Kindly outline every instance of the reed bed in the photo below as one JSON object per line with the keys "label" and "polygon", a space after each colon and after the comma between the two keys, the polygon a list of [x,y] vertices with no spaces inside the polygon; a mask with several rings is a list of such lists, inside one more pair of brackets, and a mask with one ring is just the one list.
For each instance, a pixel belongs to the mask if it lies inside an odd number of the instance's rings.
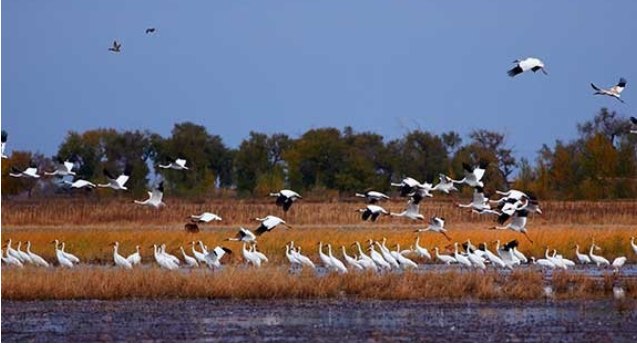
{"label": "reed bed", "polygon": [[[2,300],[43,300],[88,299],[115,300],[141,298],[150,299],[183,298],[234,299],[281,299],[285,298],[308,299],[348,298],[386,300],[446,300],[469,299],[492,300],[534,300],[543,298],[545,282],[539,271],[519,270],[507,275],[493,271],[485,272],[459,272],[455,271],[420,273],[410,272],[395,274],[353,273],[341,276],[334,274],[321,276],[308,271],[296,275],[281,267],[260,269],[240,267],[229,267],[217,272],[202,270],[171,272],[152,267],[126,271],[117,269],[89,267],[68,270],[34,269],[17,269],[2,272]],[[561,285],[554,286],[555,296],[562,298],[583,298],[606,297],[613,292],[598,281],[590,279],[587,284],[575,291]],[[636,298],[635,284],[625,285],[627,298]],[[562,284],[569,279],[558,278],[554,283]]]}
{"label": "reed bed", "polygon": [[[48,226],[89,224],[94,225],[184,225],[188,216],[205,211],[212,211],[223,217],[223,221],[215,223],[219,226],[232,226],[251,223],[256,217],[262,217],[271,214],[281,216],[293,224],[313,226],[324,225],[340,226],[347,225],[366,226],[370,224],[361,221],[357,209],[367,205],[361,200],[335,201],[331,202],[306,200],[296,205],[286,215],[274,205],[272,200],[245,200],[233,199],[202,201],[167,199],[167,207],[160,210],[134,205],[130,199],[114,198],[85,197],[64,199],[60,198],[31,200],[3,200],[1,215],[3,227],[29,225]],[[541,203],[544,214],[533,218],[535,224],[558,224],[637,225],[637,200],[625,201],[579,202],[557,202],[549,201]],[[470,201],[470,199],[437,199],[427,200],[422,205],[422,213],[426,216],[442,216],[452,223],[490,221],[491,218],[472,215],[469,210],[457,208],[456,203]],[[391,211],[400,212],[406,207],[405,199],[395,199],[382,205]],[[377,225],[386,226],[394,224],[391,218],[381,218]]]}

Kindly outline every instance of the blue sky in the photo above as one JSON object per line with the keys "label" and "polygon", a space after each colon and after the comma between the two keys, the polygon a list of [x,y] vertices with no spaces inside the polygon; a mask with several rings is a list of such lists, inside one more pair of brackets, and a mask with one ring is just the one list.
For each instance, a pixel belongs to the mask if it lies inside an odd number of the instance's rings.
{"label": "blue sky", "polygon": [[[542,144],[575,137],[575,124],[590,118],[604,105],[624,115],[635,115],[636,95],[630,85],[635,79],[637,1],[551,1],[515,2],[502,0],[484,1],[302,1],[164,1],[5,0],[2,4],[2,128],[10,132],[9,150],[30,150],[52,155],[69,130],[81,131],[94,128],[147,129],[167,136],[175,122],[190,121],[205,125],[211,133],[221,135],[228,146],[237,146],[250,130],[287,133],[295,137],[312,127],[352,125],[356,130],[377,132],[392,140],[415,128],[437,132],[456,130],[464,136],[474,129],[485,128],[505,132],[517,156],[533,157]],[[511,79],[505,74],[514,59],[535,56],[544,60],[550,75],[527,74]],[[592,97],[589,82],[604,86],[613,85],[621,75],[628,79],[624,105],[609,98]],[[115,38],[123,44],[120,55],[106,51]],[[144,35],[145,27],[157,27],[155,36]]]}

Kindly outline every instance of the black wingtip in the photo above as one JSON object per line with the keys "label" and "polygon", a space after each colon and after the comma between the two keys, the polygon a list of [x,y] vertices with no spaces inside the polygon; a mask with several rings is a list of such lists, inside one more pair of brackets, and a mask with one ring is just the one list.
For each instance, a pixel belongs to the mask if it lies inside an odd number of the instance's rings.
{"label": "black wingtip", "polygon": [[518,66],[517,66],[507,71],[508,76],[513,77],[514,77],[522,73],[524,71]]}
{"label": "black wingtip", "polygon": [[124,175],[128,176],[130,177],[132,173],[132,169],[133,169],[131,165],[130,164],[126,164],[124,171]]}
{"label": "black wingtip", "polygon": [[105,168],[103,169],[103,173],[107,178],[111,179],[115,179],[114,178],[109,171]]}
{"label": "black wingtip", "polygon": [[621,77],[617,86],[624,88],[625,87],[627,83],[626,79],[622,77],[622,79]]}

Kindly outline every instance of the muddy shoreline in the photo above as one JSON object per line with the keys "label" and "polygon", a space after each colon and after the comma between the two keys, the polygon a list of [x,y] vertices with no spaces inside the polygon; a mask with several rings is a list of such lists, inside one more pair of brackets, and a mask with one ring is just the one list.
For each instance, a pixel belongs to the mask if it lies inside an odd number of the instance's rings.
{"label": "muddy shoreline", "polygon": [[363,301],[351,299],[338,300],[217,300],[41,301],[19,302],[2,300],[2,342],[282,342],[566,342],[637,342],[637,314],[633,300],[553,301]]}

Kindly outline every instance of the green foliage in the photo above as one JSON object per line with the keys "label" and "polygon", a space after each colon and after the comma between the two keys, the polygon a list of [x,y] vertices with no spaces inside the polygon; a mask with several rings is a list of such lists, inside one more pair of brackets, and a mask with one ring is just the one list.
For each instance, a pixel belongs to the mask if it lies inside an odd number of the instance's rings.
{"label": "green foliage", "polygon": [[[482,129],[472,131],[465,141],[455,132],[436,134],[420,130],[411,131],[400,138],[387,141],[380,135],[369,132],[355,132],[350,126],[342,130],[334,128],[311,129],[296,140],[282,133],[270,134],[252,132],[236,149],[229,149],[218,135],[213,135],[203,126],[188,122],[176,124],[168,138],[146,131],[119,131],[112,129],[94,129],[83,133],[69,132],[56,155],[65,160],[75,155],[79,160],[78,176],[96,182],[104,182],[103,168],[118,176],[129,165],[132,169],[131,180],[126,184],[135,195],[147,189],[149,176],[155,175],[164,178],[169,195],[206,197],[235,189],[242,195],[263,196],[283,188],[291,188],[306,195],[330,198],[368,189],[388,191],[391,183],[408,176],[435,184],[440,173],[456,178],[463,177],[463,163],[475,165],[484,160],[489,163],[484,180],[488,190],[509,188],[512,184],[515,188],[534,192],[539,198],[577,199],[634,198],[637,194],[637,136],[630,134],[631,122],[604,108],[592,119],[577,126],[579,137],[569,142],[557,141],[552,148],[544,144],[533,163],[526,159],[517,160],[504,134]],[[11,196],[34,192],[43,193],[52,191],[51,180],[30,181],[8,179],[9,165],[26,166],[32,159],[43,168],[52,169],[52,162],[39,155],[16,151],[11,158],[2,161],[2,194]],[[150,166],[172,161],[177,158],[187,159],[188,171],[165,170]],[[108,191],[99,191],[106,195],[114,193]]]}
{"label": "green foliage", "polygon": [[149,154],[155,164],[171,162],[178,158],[185,159],[190,170],[182,171],[156,169],[166,179],[166,186],[170,187],[174,193],[188,195],[203,194],[217,187],[228,187],[232,185],[232,164],[234,152],[226,147],[220,136],[209,134],[205,127],[188,122],[175,124],[170,138],[163,138],[157,135],[150,137],[153,149]]}

